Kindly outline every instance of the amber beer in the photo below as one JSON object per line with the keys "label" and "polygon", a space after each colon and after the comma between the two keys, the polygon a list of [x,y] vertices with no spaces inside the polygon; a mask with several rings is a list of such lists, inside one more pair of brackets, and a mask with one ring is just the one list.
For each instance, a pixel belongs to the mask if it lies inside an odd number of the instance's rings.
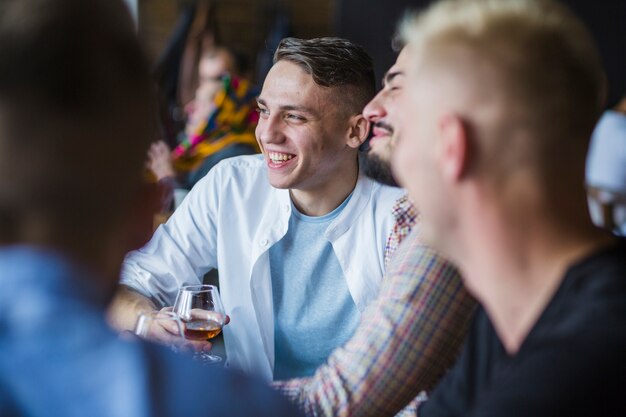
{"label": "amber beer", "polygon": [[209,340],[215,337],[221,332],[222,326],[219,322],[211,320],[196,320],[192,321],[185,322],[185,327],[184,334],[186,339],[191,340],[198,341],[202,341]]}

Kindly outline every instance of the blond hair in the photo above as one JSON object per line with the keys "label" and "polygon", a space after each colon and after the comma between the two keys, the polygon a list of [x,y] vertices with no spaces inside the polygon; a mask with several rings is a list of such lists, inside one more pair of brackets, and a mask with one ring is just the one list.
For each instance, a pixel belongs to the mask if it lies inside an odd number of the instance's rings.
{"label": "blond hair", "polygon": [[604,76],[599,56],[590,35],[582,23],[562,4],[548,0],[443,0],[433,4],[420,14],[406,17],[400,28],[401,39],[419,55],[453,58],[460,48],[479,62],[488,64],[504,81],[498,85],[509,104],[523,109],[524,117],[523,127],[530,131],[542,148],[542,152],[548,160],[563,151],[562,147],[575,142],[576,152],[585,150],[593,127],[603,107],[604,95]]}

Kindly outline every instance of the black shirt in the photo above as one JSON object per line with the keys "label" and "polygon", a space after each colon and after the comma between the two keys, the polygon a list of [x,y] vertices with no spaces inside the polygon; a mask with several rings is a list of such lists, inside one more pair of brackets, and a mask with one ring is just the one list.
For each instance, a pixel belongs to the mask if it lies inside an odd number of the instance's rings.
{"label": "black shirt", "polygon": [[556,293],[515,355],[511,356],[507,354],[484,310],[478,310],[460,359],[433,392],[428,401],[419,408],[418,415],[422,417],[461,416],[500,416],[513,417],[564,416],[626,416],[626,240],[597,252],[570,267]]}

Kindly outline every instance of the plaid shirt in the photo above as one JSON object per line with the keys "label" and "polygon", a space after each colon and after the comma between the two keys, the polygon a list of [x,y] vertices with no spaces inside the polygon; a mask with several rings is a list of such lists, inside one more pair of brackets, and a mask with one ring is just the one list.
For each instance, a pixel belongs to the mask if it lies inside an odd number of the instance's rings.
{"label": "plaid shirt", "polygon": [[408,235],[417,221],[418,215],[413,204],[409,200],[406,194],[404,196],[398,199],[392,209],[392,213],[395,219],[395,224],[387,240],[384,253],[384,261],[386,267],[395,252],[398,246]]}
{"label": "plaid shirt", "polygon": [[[417,403],[414,399],[420,391],[431,389],[457,357],[475,303],[463,287],[457,269],[419,241],[419,230],[414,230],[399,247],[387,269],[378,297],[363,312],[360,324],[352,338],[342,347],[335,350],[324,365],[320,367],[312,377],[273,382],[274,387],[300,406],[308,416],[373,416],[394,415],[411,402],[402,414],[414,414]],[[393,245],[388,245],[393,253]]]}

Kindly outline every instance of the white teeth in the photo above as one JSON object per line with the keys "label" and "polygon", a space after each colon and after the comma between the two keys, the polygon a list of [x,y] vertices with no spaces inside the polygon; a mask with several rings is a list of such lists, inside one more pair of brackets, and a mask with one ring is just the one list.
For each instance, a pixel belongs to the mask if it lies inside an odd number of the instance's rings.
{"label": "white teeth", "polygon": [[273,162],[281,162],[289,160],[293,158],[293,155],[284,154],[282,153],[271,152],[267,154],[272,161]]}

